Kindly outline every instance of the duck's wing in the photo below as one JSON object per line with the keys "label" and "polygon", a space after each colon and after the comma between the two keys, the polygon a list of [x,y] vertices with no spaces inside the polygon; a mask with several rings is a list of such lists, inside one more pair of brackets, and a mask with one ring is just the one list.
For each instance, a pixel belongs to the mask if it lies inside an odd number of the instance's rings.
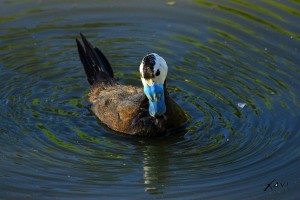
{"label": "duck's wing", "polygon": [[103,89],[100,87],[93,87],[89,94],[89,99],[92,104],[91,109],[98,118],[105,124],[112,129],[121,132],[128,132],[131,118],[132,120],[138,113],[140,104],[143,100],[143,93],[140,92],[138,88],[127,86],[113,85]]}

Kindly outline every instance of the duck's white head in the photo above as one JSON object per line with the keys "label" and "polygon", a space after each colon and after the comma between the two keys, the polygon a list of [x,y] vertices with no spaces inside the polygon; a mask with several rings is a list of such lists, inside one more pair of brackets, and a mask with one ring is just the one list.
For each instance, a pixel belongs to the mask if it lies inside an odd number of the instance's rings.
{"label": "duck's white head", "polygon": [[141,78],[144,88],[144,92],[146,95],[149,101],[149,112],[152,117],[156,117],[161,116],[165,114],[166,110],[164,91],[164,83],[167,75],[168,69],[168,67],[166,61],[161,57],[157,54],[153,53],[146,55],[141,62],[139,70],[140,70]]}

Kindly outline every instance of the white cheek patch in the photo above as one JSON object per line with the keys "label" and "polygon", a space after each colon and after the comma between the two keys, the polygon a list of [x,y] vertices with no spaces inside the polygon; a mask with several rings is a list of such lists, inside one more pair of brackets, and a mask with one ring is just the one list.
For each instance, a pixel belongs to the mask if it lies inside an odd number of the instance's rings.
{"label": "white cheek patch", "polygon": [[143,61],[140,65],[139,69],[141,76],[143,73],[143,65],[144,67],[143,63]]}
{"label": "white cheek patch", "polygon": [[159,76],[155,76],[154,80],[153,81],[158,84],[163,84],[165,80],[165,77],[167,76],[163,76],[163,75],[161,72]]}
{"label": "white cheek patch", "polygon": [[154,66],[154,73],[155,75],[158,69],[160,71],[159,76],[155,76],[154,78],[154,82],[159,84],[163,84],[165,80],[167,75],[168,67],[164,59],[158,55],[156,54],[155,53],[156,59],[156,64]]}

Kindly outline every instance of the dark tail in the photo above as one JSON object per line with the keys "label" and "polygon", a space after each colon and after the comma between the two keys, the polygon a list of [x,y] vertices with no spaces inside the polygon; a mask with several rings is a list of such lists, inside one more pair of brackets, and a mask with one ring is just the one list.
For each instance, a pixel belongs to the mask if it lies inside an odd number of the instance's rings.
{"label": "dark tail", "polygon": [[110,64],[102,52],[96,47],[95,48],[90,44],[82,33],[80,33],[81,38],[83,42],[84,48],[78,39],[76,39],[76,41],[80,58],[81,61],[83,65],[87,78],[88,82],[92,85],[98,82],[105,81],[110,81],[114,79],[114,76],[112,68]]}

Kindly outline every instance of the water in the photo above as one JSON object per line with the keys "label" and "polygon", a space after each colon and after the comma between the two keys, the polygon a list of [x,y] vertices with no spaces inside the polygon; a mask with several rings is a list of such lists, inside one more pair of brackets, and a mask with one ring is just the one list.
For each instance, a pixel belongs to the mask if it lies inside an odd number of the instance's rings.
{"label": "water", "polygon": [[[0,145],[0,199],[7,199],[162,199],[299,199],[300,168],[300,122],[299,43],[300,35],[300,5],[299,1],[215,1],[202,0],[188,1],[88,1],[23,1],[8,0],[0,2],[0,84]],[[81,31],[106,54],[122,84],[140,85],[138,66],[143,56],[153,51],[163,56],[169,64],[168,85],[172,96],[186,111],[189,116],[189,124],[186,129],[175,131],[164,137],[148,139],[129,137],[114,133],[98,122],[88,109],[87,95],[89,88],[76,49],[75,39]]]}

